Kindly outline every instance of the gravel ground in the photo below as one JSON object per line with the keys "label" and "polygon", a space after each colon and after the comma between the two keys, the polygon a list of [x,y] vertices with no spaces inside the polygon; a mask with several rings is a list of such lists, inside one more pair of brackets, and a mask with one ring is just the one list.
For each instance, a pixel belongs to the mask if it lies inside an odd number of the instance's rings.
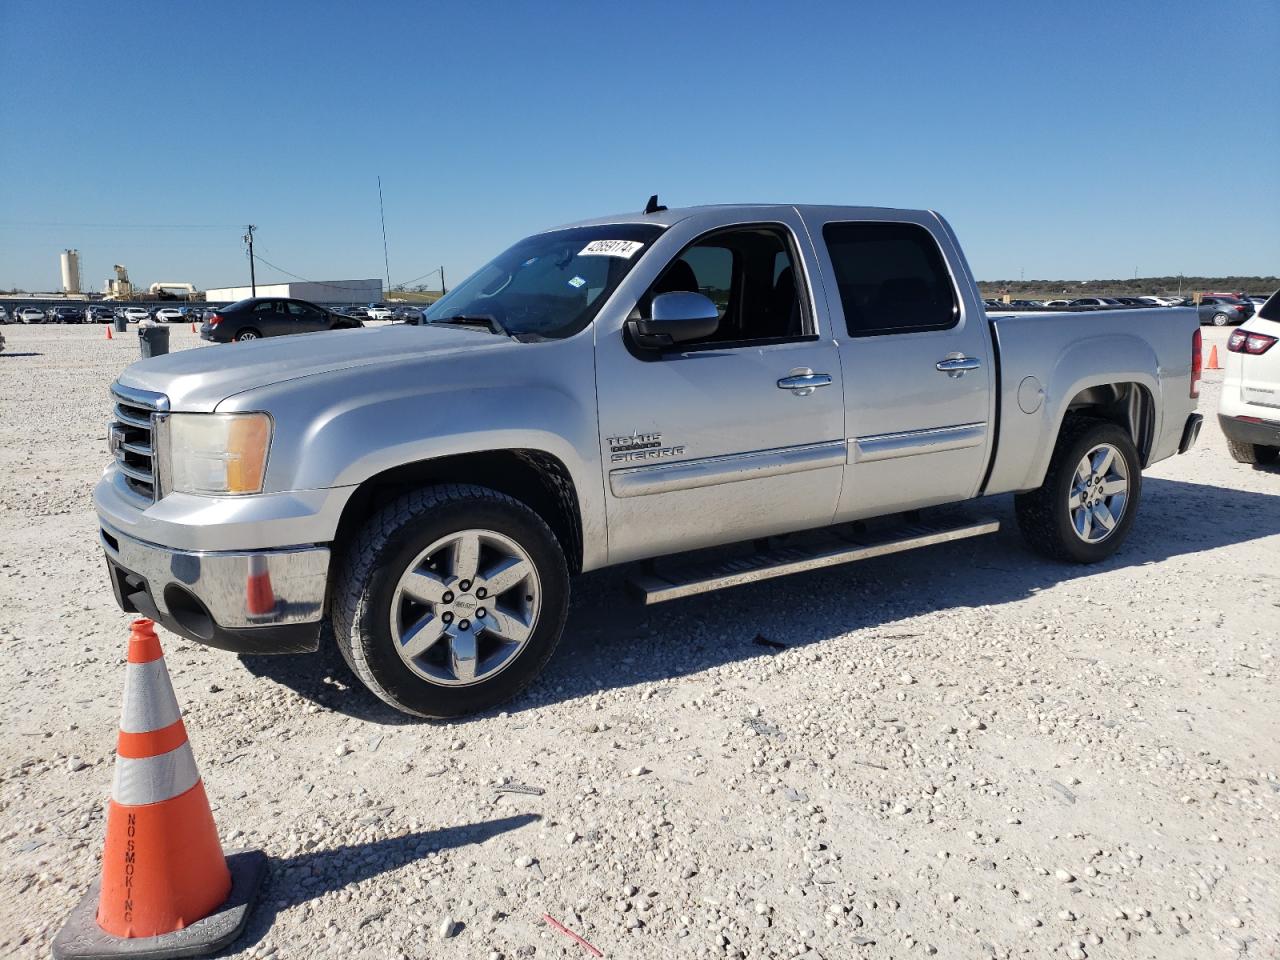
{"label": "gravel ground", "polygon": [[[645,609],[627,605],[616,570],[579,581],[564,642],[540,683],[504,711],[457,724],[408,723],[359,687],[334,655],[240,659],[163,634],[171,670],[226,848],[259,847],[272,857],[271,877],[235,957],[587,957],[587,951],[540,919],[549,913],[611,957],[1141,957],[1280,956],[1280,713],[1275,680],[1280,574],[1280,473],[1232,463],[1213,417],[1221,374],[1209,373],[1201,408],[1210,414],[1197,450],[1150,470],[1134,535],[1116,558],[1094,569],[1052,565],[1021,547],[1007,496],[988,504],[1006,528],[992,537]],[[0,746],[0,956],[39,957],[98,868],[129,622],[111,598],[96,539],[89,492],[105,460],[106,385],[138,352],[133,332],[106,343],[102,327],[7,327],[0,376],[0,695],[11,718]],[[175,349],[198,345],[187,328],[173,328]]]}

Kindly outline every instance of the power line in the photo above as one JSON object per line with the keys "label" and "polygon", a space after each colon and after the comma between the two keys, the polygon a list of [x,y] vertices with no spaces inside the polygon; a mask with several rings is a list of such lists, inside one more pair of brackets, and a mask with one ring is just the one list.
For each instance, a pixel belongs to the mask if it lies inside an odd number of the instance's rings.
{"label": "power line", "polygon": [[87,223],[40,221],[16,221],[0,220],[0,225],[24,227],[81,228],[126,229],[213,229],[220,230],[238,229],[241,225],[223,224],[174,224],[120,223]]}

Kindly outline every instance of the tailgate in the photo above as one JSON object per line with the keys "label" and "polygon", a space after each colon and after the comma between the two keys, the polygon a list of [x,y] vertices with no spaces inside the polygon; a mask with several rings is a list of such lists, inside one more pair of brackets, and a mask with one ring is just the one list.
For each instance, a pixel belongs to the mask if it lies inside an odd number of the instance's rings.
{"label": "tailgate", "polygon": [[1234,331],[1229,342],[1228,365],[1224,388],[1229,390],[1238,383],[1240,402],[1258,409],[1255,415],[1270,420],[1280,420],[1280,294],[1275,294],[1261,309],[1258,314]]}

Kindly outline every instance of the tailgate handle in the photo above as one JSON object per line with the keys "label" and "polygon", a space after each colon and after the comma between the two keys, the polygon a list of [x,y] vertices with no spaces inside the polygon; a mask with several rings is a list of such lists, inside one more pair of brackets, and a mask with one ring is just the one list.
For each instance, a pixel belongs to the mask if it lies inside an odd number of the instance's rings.
{"label": "tailgate handle", "polygon": [[979,369],[982,361],[978,358],[959,355],[954,355],[936,363],[936,370],[947,373],[949,377],[954,378],[962,377],[967,371]]}

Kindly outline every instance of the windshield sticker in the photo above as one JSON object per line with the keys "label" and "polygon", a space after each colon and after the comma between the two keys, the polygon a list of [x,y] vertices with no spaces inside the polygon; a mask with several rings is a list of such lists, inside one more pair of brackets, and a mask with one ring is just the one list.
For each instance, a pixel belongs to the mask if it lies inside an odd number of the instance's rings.
{"label": "windshield sticker", "polygon": [[568,284],[575,289],[580,288],[585,285],[587,281],[580,276],[575,276],[567,282]]}
{"label": "windshield sticker", "polygon": [[591,242],[579,252],[579,256],[585,256],[598,255],[630,258],[645,244],[641,241],[619,240],[596,240]]}

